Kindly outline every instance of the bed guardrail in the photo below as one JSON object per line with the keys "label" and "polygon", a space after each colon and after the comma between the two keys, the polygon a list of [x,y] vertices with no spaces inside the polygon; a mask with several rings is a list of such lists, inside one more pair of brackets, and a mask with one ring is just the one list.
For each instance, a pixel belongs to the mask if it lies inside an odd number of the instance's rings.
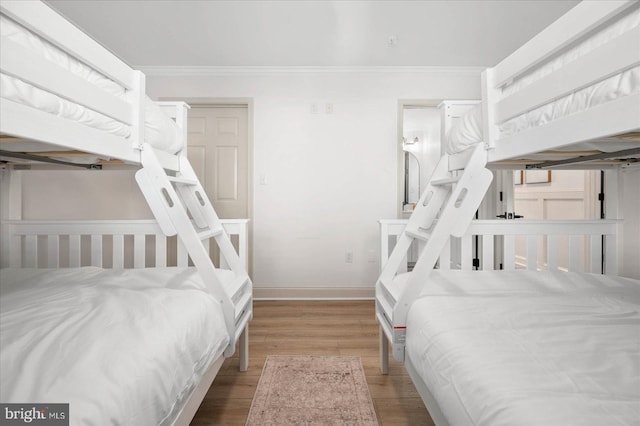
{"label": "bed guardrail", "polygon": [[[613,275],[618,273],[617,238],[621,232],[622,220],[549,220],[545,221],[525,220],[474,220],[462,238],[451,237],[450,241],[441,254],[439,261],[439,269],[493,270],[498,269],[557,270],[581,272],[602,273]],[[380,220],[380,263],[381,267],[385,264],[397,239],[404,229],[408,220]],[[407,258],[407,268],[411,268],[411,258]],[[418,246],[413,249],[418,251],[422,248]]]}
{"label": "bed guardrail", "polygon": [[[3,267],[19,267],[50,268],[92,266],[111,268],[135,268],[177,266],[186,266],[190,265],[187,251],[177,237],[166,237],[155,220],[67,221],[32,221],[8,220],[2,222],[11,241],[0,255]],[[243,265],[247,268],[248,243],[247,232],[249,219],[230,219],[221,221],[225,230],[231,238]],[[226,268],[224,260],[216,250],[212,249],[210,255],[217,266]]]}

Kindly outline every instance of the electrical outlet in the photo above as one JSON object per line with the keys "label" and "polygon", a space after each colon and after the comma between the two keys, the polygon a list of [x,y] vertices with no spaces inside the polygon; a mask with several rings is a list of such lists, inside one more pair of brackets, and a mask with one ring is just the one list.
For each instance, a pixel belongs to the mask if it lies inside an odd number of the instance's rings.
{"label": "electrical outlet", "polygon": [[353,263],[353,253],[351,251],[347,251],[345,254],[345,262],[348,263]]}
{"label": "electrical outlet", "polygon": [[318,104],[316,103],[312,103],[310,107],[310,110],[311,114],[317,114],[318,112]]}

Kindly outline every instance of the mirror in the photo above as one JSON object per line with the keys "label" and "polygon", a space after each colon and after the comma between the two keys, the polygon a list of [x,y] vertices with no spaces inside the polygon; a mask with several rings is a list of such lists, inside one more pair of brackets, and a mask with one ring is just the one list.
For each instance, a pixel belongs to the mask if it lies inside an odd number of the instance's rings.
{"label": "mirror", "polygon": [[402,144],[404,173],[401,211],[404,218],[409,217],[421,195],[440,158],[440,109],[432,104],[430,105],[402,105]]}

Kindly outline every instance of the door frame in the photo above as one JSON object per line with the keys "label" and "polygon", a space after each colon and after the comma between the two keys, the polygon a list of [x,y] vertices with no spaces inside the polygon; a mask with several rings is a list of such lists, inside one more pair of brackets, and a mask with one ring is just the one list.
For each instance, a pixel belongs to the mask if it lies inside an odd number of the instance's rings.
{"label": "door frame", "polygon": [[191,106],[198,107],[247,107],[248,153],[248,198],[247,202],[248,214],[248,272],[249,276],[253,277],[253,219],[254,215],[253,196],[253,177],[254,161],[253,154],[254,124],[254,113],[253,98],[226,98],[204,97],[160,97],[159,101],[180,102],[184,102]]}

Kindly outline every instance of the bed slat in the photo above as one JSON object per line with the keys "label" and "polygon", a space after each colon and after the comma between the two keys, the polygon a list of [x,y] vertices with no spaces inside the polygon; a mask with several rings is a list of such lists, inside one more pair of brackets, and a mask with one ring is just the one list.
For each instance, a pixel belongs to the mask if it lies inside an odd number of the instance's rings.
{"label": "bed slat", "polygon": [[156,250],[155,257],[155,267],[166,267],[167,263],[167,240],[165,236],[160,234],[156,234],[155,239],[155,246]]}
{"label": "bed slat", "polygon": [[102,235],[91,235],[91,266],[102,267]]}
{"label": "bed slat", "polygon": [[145,235],[139,234],[135,234],[134,237],[134,268],[144,268],[145,266],[146,240]]}
{"label": "bed slat", "polygon": [[17,248],[21,248],[17,250],[11,250],[10,255],[9,261],[10,267],[18,268],[23,267],[22,262],[22,249],[23,245],[22,236],[18,235],[11,236],[11,247]]}
{"label": "bed slat", "polygon": [[599,235],[591,235],[589,239],[590,241],[590,273],[601,273],[602,245],[602,237]]}
{"label": "bed slat", "polygon": [[527,270],[533,270],[533,271],[537,270],[537,252],[538,248],[537,241],[538,237],[535,235],[528,235],[526,241]]}
{"label": "bed slat", "polygon": [[80,267],[81,263],[81,242],[80,235],[69,235],[69,267]]}
{"label": "bed slat", "polygon": [[59,245],[59,236],[55,235],[48,235],[47,238],[47,268],[57,268],[60,266]]}
{"label": "bed slat", "polygon": [[38,267],[38,260],[37,239],[37,235],[26,235],[25,238],[25,254],[26,258],[25,263],[26,267],[34,268]]}
{"label": "bed slat", "polygon": [[177,265],[180,267],[187,267],[188,265],[188,253],[181,240],[178,237],[177,248]]}
{"label": "bed slat", "polygon": [[576,271],[580,270],[580,250],[582,237],[575,235],[571,235],[569,239],[569,271]]}
{"label": "bed slat", "polygon": [[483,234],[482,237],[482,270],[494,270],[494,239],[492,235]]}
{"label": "bed slat", "polygon": [[131,126],[133,114],[132,105],[101,89],[99,87],[23,47],[13,41],[2,39],[2,51],[0,55],[0,67],[2,72],[20,79],[32,85],[86,107]]}
{"label": "bed slat", "polygon": [[558,269],[558,237],[555,235],[548,235],[547,238],[547,270],[554,271]]}
{"label": "bed slat", "polygon": [[472,250],[472,236],[468,234],[461,238],[461,250],[462,254],[461,259],[461,270],[473,270],[472,257],[473,259]]}
{"label": "bed slat", "polygon": [[617,257],[617,240],[615,235],[607,235],[605,239],[605,248],[606,264],[606,268],[605,273],[608,275],[616,275],[618,272],[618,266],[616,261]]}
{"label": "bed slat", "polygon": [[119,269],[124,268],[124,235],[118,234],[113,236],[113,247],[112,249],[113,253],[113,267]]}
{"label": "bed slat", "polygon": [[515,270],[515,237],[512,235],[504,235],[504,249],[503,251],[504,255],[504,259],[503,270]]}

